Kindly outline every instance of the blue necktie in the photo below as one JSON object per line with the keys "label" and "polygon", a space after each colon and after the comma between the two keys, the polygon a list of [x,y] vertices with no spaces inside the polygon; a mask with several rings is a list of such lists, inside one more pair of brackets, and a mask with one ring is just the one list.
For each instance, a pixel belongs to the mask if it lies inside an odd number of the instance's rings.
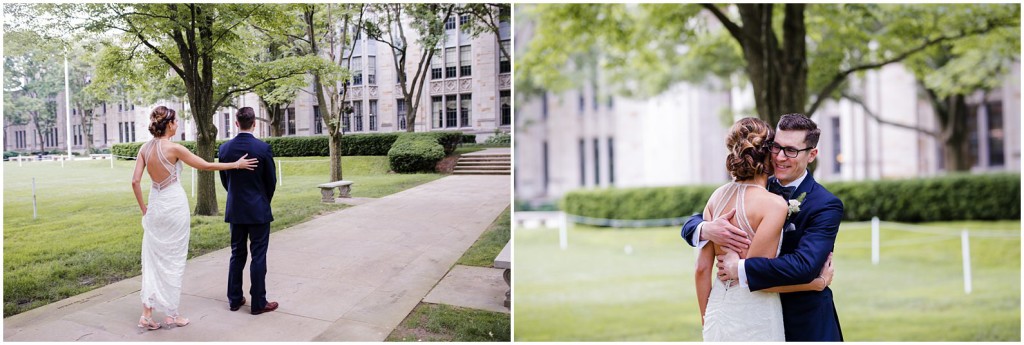
{"label": "blue necktie", "polygon": [[768,185],[768,191],[775,194],[780,195],[788,201],[797,188],[795,187],[783,187],[777,179],[773,179]]}

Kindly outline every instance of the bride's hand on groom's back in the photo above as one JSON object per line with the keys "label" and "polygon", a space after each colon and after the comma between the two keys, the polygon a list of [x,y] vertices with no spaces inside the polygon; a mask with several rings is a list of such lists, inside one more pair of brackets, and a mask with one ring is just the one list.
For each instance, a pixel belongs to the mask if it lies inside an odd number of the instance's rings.
{"label": "bride's hand on groom's back", "polygon": [[822,268],[820,275],[824,282],[825,287],[830,286],[833,279],[834,273],[834,268],[832,264],[832,258],[833,254],[831,252],[827,259]]}
{"label": "bride's hand on groom's back", "polygon": [[745,232],[729,222],[737,211],[734,209],[723,214],[712,221],[705,222],[701,229],[701,237],[714,243],[724,248],[737,253],[742,257],[746,257],[746,252],[750,244],[750,240],[747,237]]}

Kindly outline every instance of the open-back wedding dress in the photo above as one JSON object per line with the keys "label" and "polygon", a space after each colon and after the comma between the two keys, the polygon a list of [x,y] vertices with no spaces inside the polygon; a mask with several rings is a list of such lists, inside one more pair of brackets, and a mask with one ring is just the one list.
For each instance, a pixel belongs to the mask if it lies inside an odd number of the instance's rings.
{"label": "open-back wedding dress", "polygon": [[168,173],[167,177],[161,181],[153,181],[148,201],[147,212],[142,219],[142,225],[144,230],[141,255],[142,271],[141,299],[144,305],[173,316],[177,315],[180,298],[183,274],[186,262],[190,232],[190,213],[188,199],[178,179],[183,166],[180,160],[172,165],[164,155],[160,139],[154,139],[140,147],[141,157],[147,169],[158,176]]}

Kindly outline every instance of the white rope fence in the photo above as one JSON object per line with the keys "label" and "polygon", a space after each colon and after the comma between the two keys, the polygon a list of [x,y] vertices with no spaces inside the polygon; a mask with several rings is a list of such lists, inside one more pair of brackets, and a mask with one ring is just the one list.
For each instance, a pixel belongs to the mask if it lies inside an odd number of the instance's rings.
{"label": "white rope fence", "polygon": [[[871,248],[872,265],[879,265],[882,243],[880,234],[883,227],[888,231],[895,231],[925,235],[927,237],[890,240],[884,243],[885,247],[909,246],[960,239],[961,245],[965,294],[970,294],[972,290],[970,238],[1020,240],[1021,235],[1020,231],[976,230],[958,229],[936,226],[927,226],[893,222],[882,222],[876,216],[871,221],[861,222],[842,222],[843,231],[871,230],[871,243],[842,243],[836,248]],[[587,225],[620,228],[632,228],[678,226],[684,224],[690,217],[683,217],[652,219],[640,219],[628,220],[587,217],[560,212],[516,212],[516,223],[526,228],[535,228],[541,225],[550,228],[558,228],[560,247],[564,251],[567,247],[567,229],[575,223]]]}

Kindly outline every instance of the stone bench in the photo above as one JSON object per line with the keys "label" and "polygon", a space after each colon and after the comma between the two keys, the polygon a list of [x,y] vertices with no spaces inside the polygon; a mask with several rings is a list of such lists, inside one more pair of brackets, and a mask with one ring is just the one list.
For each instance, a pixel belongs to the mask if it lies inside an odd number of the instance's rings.
{"label": "stone bench", "polygon": [[343,180],[317,185],[321,189],[322,197],[322,202],[329,203],[335,203],[334,188],[338,188],[340,198],[350,198],[351,186],[355,183],[352,181],[347,181]]}
{"label": "stone bench", "polygon": [[511,291],[510,287],[511,279],[511,255],[510,242],[507,242],[506,244],[494,260],[494,268],[504,269],[503,276],[504,280],[509,287],[509,290],[505,293],[506,297],[504,302],[504,306],[510,308],[511,302]]}
{"label": "stone bench", "polygon": [[90,154],[90,159],[109,159],[111,158],[111,154]]}

